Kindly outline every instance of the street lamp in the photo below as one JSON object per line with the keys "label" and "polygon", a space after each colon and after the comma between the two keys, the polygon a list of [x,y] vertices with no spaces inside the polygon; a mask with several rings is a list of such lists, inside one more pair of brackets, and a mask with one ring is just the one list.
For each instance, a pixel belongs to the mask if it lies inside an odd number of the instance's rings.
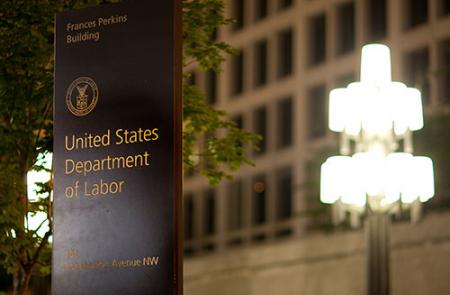
{"label": "street lamp", "polygon": [[434,177],[432,160],[427,157],[413,155],[413,145],[412,132],[423,128],[423,114],[420,90],[409,88],[405,84],[391,81],[390,49],[383,44],[371,44],[362,47],[361,72],[361,81],[350,83],[347,87],[331,90],[329,98],[329,127],[332,131],[340,133],[340,155],[330,157],[321,165],[321,187],[320,198],[323,203],[333,204],[335,220],[339,222],[345,218],[346,213],[350,213],[352,225],[358,225],[361,215],[367,216],[366,224],[368,241],[367,247],[368,261],[368,295],[389,295],[389,255],[388,230],[389,214],[399,212],[404,208],[411,208],[413,217],[417,216],[419,205],[434,196]]}

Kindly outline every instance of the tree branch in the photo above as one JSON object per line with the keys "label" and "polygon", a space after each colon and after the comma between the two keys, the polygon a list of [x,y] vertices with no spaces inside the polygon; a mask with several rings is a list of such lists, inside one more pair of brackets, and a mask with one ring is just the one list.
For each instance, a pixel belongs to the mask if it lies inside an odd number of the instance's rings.
{"label": "tree branch", "polygon": [[48,242],[48,240],[52,233],[52,229],[50,227],[49,231],[47,231],[42,239],[40,244],[34,254],[31,260],[30,261],[31,264],[33,265],[37,262],[40,255],[44,247]]}

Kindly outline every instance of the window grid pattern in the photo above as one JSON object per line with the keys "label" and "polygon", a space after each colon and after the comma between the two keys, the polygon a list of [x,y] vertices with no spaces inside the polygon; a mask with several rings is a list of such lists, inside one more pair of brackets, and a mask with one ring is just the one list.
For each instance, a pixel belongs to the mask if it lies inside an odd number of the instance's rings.
{"label": "window grid pattern", "polygon": [[[205,198],[207,186],[199,175],[187,178],[185,185],[188,198],[192,193],[193,207],[184,209],[195,213],[196,217],[186,248],[188,255],[195,255],[210,251],[222,252],[229,248],[256,243],[269,243],[275,239],[298,236],[311,230],[312,223],[310,217],[302,212],[316,210],[318,191],[304,191],[305,177],[306,163],[315,149],[333,146],[334,140],[327,128],[327,99],[329,90],[336,87],[344,87],[349,83],[359,79],[359,49],[364,43],[376,41],[387,42],[395,53],[396,62],[393,79],[405,82],[409,86],[420,88],[423,94],[426,113],[429,108],[450,109],[450,68],[450,33],[442,29],[435,37],[416,36],[416,31],[427,30],[433,26],[444,26],[450,17],[450,0],[428,0],[427,10],[437,7],[438,11],[414,11],[408,8],[411,3],[421,6],[421,1],[355,0],[332,1],[326,0],[296,1],[281,9],[280,1],[269,1],[261,19],[257,15],[260,4],[266,1],[245,1],[246,8],[252,8],[253,12],[244,9],[242,19],[245,24],[238,32],[228,28],[220,31],[219,39],[228,42],[246,54],[230,59],[230,65],[217,79],[216,105],[229,113],[236,123],[246,129],[266,134],[263,153],[252,155],[257,168],[237,172],[235,178],[240,184],[221,183],[215,190],[215,202],[208,204]],[[287,65],[286,59],[280,58],[284,49],[281,41],[284,32],[291,32],[290,40],[291,60],[291,73],[280,79],[280,68]],[[193,68],[198,85],[206,85],[204,74]],[[291,102],[289,106],[282,107],[288,96]],[[353,27],[354,33],[346,36],[342,35]],[[386,17],[394,11],[399,17]],[[290,138],[287,134],[291,134],[290,140],[286,140],[284,146],[282,138]],[[257,86],[258,79],[263,82],[261,87]],[[261,64],[266,69],[257,71]],[[267,72],[258,77],[257,72]],[[234,96],[239,96],[239,100],[232,100]],[[215,211],[213,218],[208,212]],[[280,18],[279,24],[273,19]],[[309,5],[315,9],[305,9]],[[401,28],[397,32],[391,28]],[[280,128],[284,124],[289,128]]]}

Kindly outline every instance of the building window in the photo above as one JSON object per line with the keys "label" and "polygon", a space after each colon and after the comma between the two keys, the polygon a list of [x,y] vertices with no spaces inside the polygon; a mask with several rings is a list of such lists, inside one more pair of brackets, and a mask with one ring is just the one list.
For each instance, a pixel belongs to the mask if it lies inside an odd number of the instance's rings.
{"label": "building window", "polygon": [[208,103],[211,105],[215,104],[217,99],[217,76],[216,72],[212,71],[210,71],[205,73],[205,92]]}
{"label": "building window", "polygon": [[238,128],[242,129],[243,127],[243,116],[241,115],[236,115],[232,117],[231,120],[232,121],[235,123],[236,123],[237,128]]}
{"label": "building window", "polygon": [[335,88],[343,88],[347,87],[349,83],[355,82],[356,78],[354,73],[349,73],[337,77],[335,81]]}
{"label": "building window", "polygon": [[450,0],[441,0],[440,5],[440,11],[442,16],[445,16],[450,14]]}
{"label": "building window", "polygon": [[277,148],[283,148],[287,147],[291,145],[293,141],[293,103],[291,98],[287,98],[279,102],[277,106],[277,136],[278,134],[277,143]]}
{"label": "building window", "polygon": [[[231,118],[231,120],[235,123],[237,128],[242,129],[243,129],[243,116],[241,115],[237,115]],[[243,147],[243,142],[238,138],[237,140],[236,138],[235,146],[241,148]],[[239,154],[243,153],[242,152],[242,150],[241,150]]]}
{"label": "building window", "polygon": [[309,65],[316,65],[321,63],[325,61],[326,57],[326,18],[325,14],[321,14],[310,18],[309,23]]}
{"label": "building window", "polygon": [[188,84],[191,85],[196,85],[197,83],[197,76],[195,71],[190,71],[192,72],[189,72],[188,80]]}
{"label": "building window", "polygon": [[193,167],[188,168],[186,171],[185,169],[184,175],[186,178],[190,178],[194,176],[195,174],[195,168]]}
{"label": "building window", "polygon": [[308,93],[308,97],[309,113],[308,111],[309,119],[309,126],[308,124],[309,132],[309,139],[318,139],[326,134],[326,105],[325,101],[326,95],[326,90],[325,85],[320,85],[309,89]]}
{"label": "building window", "polygon": [[309,221],[305,228],[309,232],[317,232],[317,230],[323,231],[331,225],[333,224],[332,221],[333,215],[329,207],[324,204],[320,201],[320,171],[321,165],[326,159],[326,157],[332,153],[330,149],[327,151],[323,150],[323,153],[312,155],[312,157],[306,160],[303,167],[304,178],[302,194],[302,208],[308,216]]}
{"label": "building window", "polygon": [[255,132],[261,135],[262,137],[261,141],[259,141],[257,154],[262,154],[266,152],[267,148],[267,139],[266,141],[267,133],[267,114],[266,107],[264,106],[255,110],[253,120],[254,124],[254,132]]}
{"label": "building window", "polygon": [[253,215],[252,220],[254,225],[258,225],[262,224],[266,222],[266,207],[267,197],[266,199],[267,184],[265,175],[259,175],[254,178],[252,184],[253,184],[252,188],[253,202],[252,201],[253,207]]}
{"label": "building window", "polygon": [[204,235],[209,236],[207,235],[212,235],[215,233],[216,225],[216,220],[215,222],[216,214],[216,194],[214,189],[208,189],[204,194]]}
{"label": "building window", "polygon": [[234,55],[231,59],[231,75],[230,79],[232,86],[231,84],[231,88],[232,94],[233,96],[241,94],[243,92],[244,80],[244,54],[241,50],[238,54]]}
{"label": "building window", "polygon": [[194,213],[195,215],[194,208],[194,198],[193,194],[189,194],[184,197],[184,232],[185,240],[188,241],[192,240],[194,237]]}
{"label": "building window", "polygon": [[255,5],[255,10],[256,8],[255,15],[255,20],[257,21],[263,19],[267,16],[268,12],[268,1],[266,0],[256,0]]}
{"label": "building window", "polygon": [[446,103],[450,103],[450,38],[440,42],[439,47],[439,67],[437,72],[439,72],[440,96],[442,102]]}
{"label": "building window", "polygon": [[428,0],[407,0],[406,15],[406,27],[408,28],[412,28],[427,22],[428,20]]}
{"label": "building window", "polygon": [[255,44],[255,49],[254,47],[255,52],[254,57],[254,86],[257,87],[264,85],[267,81],[267,42],[266,40],[262,40]]}
{"label": "building window", "polygon": [[406,54],[405,59],[405,64],[404,69],[405,79],[406,85],[417,88],[421,91],[423,100],[425,104],[430,104],[430,95],[429,70],[430,61],[429,60],[429,51],[427,47],[415,50]]}
{"label": "building window", "polygon": [[367,5],[368,32],[367,41],[373,41],[381,39],[387,36],[387,0],[368,0]]}
{"label": "building window", "polygon": [[277,207],[276,213],[277,220],[283,220],[288,219],[292,216],[293,200],[293,195],[292,168],[285,168],[280,170],[276,174],[276,201]]}
{"label": "building window", "polygon": [[280,32],[278,39],[278,77],[284,77],[289,75],[292,73],[293,65],[293,33],[292,29],[288,29]]}
{"label": "building window", "polygon": [[339,6],[337,13],[338,22],[337,31],[337,53],[338,55],[347,53],[353,51],[355,46],[355,6],[354,2],[350,2]]}
{"label": "building window", "polygon": [[283,9],[287,8],[291,6],[292,6],[294,0],[279,0],[279,5],[278,5],[280,10]]}
{"label": "building window", "polygon": [[233,30],[238,30],[244,27],[244,0],[233,0],[232,7],[233,16],[232,17],[235,21],[233,24]]}
{"label": "building window", "polygon": [[215,28],[214,29],[211,35],[211,39],[215,41],[219,40],[218,39],[218,37],[219,31],[218,33],[218,29],[217,27]]}
{"label": "building window", "polygon": [[242,216],[243,210],[242,206],[243,204],[243,189],[242,180],[236,180],[228,185],[227,194],[227,219],[228,229],[231,231],[239,230],[243,224],[243,220]]}

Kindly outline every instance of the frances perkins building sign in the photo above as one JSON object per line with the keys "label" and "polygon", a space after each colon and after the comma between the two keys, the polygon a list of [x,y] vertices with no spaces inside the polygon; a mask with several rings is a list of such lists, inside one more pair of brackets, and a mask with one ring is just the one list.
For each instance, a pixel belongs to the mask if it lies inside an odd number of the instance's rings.
{"label": "frances perkins building sign", "polygon": [[85,294],[181,294],[180,219],[181,211],[181,64],[180,3],[176,0],[130,0],[80,11],[59,13],[56,17],[56,36],[54,124],[54,237],[52,289],[54,295]]}

